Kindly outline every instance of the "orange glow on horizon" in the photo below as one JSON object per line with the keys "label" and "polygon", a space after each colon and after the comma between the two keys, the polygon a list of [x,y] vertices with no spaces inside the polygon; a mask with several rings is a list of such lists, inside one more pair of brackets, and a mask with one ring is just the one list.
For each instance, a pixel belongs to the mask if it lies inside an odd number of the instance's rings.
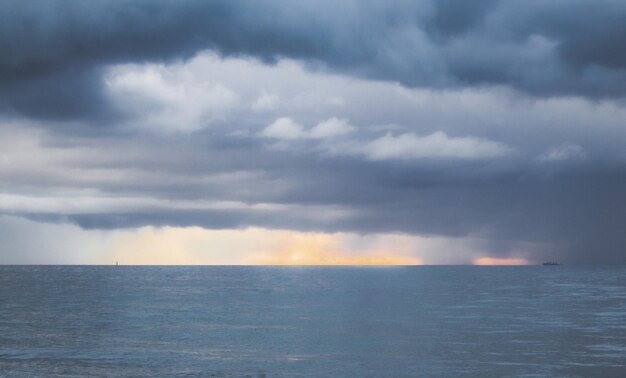
{"label": "orange glow on horizon", "polygon": [[314,266],[327,265],[356,265],[379,266],[404,265],[422,265],[423,261],[418,258],[400,255],[379,253],[367,255],[349,255],[324,251],[298,250],[291,250],[287,251],[272,253],[262,253],[254,254],[246,258],[244,264],[255,265],[281,265],[286,266],[291,265]]}
{"label": "orange glow on horizon", "polygon": [[424,261],[415,257],[396,254],[378,250],[360,251],[358,253],[342,251],[337,242],[336,237],[331,234],[321,234],[294,233],[282,248],[274,250],[251,253],[244,260],[244,264],[251,265],[348,265],[378,265],[382,266],[397,265],[421,265]]}
{"label": "orange glow on horizon", "polygon": [[530,263],[526,259],[520,258],[503,258],[485,257],[481,257],[473,260],[473,265],[527,265]]}
{"label": "orange glow on horizon", "polygon": [[[240,230],[208,230],[197,227],[181,228],[166,227],[162,228],[145,227],[136,231],[120,235],[102,257],[103,262],[110,263],[117,261],[123,265],[306,265],[378,265],[382,266],[399,265],[421,265],[424,261],[407,253],[391,253],[382,245],[369,244],[357,246],[353,244],[355,236],[349,234],[335,233],[312,233],[292,231],[252,228]],[[402,237],[393,237],[392,245],[401,245]]]}

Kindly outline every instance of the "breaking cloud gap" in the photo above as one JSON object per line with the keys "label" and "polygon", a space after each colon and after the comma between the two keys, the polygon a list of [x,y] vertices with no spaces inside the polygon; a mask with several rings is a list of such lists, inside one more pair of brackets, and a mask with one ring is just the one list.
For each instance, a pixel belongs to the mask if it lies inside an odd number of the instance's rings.
{"label": "breaking cloud gap", "polygon": [[[433,237],[422,237],[397,233],[379,233],[364,235],[353,233],[337,232],[327,233],[255,228],[223,230],[211,230],[198,227],[144,227],[136,229],[103,231],[85,230],[69,224],[48,224],[0,215],[0,236],[7,241],[0,253],[1,262],[12,264],[101,264],[146,265],[421,265],[425,263],[434,264],[483,264],[487,263],[517,265],[529,263],[527,251],[511,251],[513,257],[506,259],[491,259],[482,249],[482,240]],[[13,237],[5,238],[9,233]]]}

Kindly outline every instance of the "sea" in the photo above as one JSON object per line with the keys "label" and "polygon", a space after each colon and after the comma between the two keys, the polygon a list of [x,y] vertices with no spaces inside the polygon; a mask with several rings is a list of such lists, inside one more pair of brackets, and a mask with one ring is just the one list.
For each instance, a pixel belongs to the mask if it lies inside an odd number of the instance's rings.
{"label": "sea", "polygon": [[102,266],[0,266],[0,377],[433,377],[626,377],[626,267],[523,266],[518,267],[438,266],[386,267],[274,267],[198,266],[176,267]]}

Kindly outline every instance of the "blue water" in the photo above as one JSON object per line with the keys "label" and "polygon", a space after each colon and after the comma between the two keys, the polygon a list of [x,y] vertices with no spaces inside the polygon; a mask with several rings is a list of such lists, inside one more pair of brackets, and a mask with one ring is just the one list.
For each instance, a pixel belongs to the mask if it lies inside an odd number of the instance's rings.
{"label": "blue water", "polygon": [[626,268],[538,267],[404,267],[382,268],[335,267],[305,268],[253,267],[54,267],[0,266],[0,376],[179,376],[256,377],[341,376],[345,377],[464,376],[626,376]]}

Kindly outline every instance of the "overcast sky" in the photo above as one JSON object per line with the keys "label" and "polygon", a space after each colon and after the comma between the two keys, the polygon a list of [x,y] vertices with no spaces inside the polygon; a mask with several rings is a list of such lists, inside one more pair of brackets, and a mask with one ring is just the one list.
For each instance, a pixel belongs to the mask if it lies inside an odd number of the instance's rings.
{"label": "overcast sky", "polygon": [[267,263],[408,264],[533,263],[557,259],[569,264],[626,264],[626,2],[621,0],[347,1],[59,1],[34,2],[3,0],[0,11],[0,263],[53,263],[224,264]]}

